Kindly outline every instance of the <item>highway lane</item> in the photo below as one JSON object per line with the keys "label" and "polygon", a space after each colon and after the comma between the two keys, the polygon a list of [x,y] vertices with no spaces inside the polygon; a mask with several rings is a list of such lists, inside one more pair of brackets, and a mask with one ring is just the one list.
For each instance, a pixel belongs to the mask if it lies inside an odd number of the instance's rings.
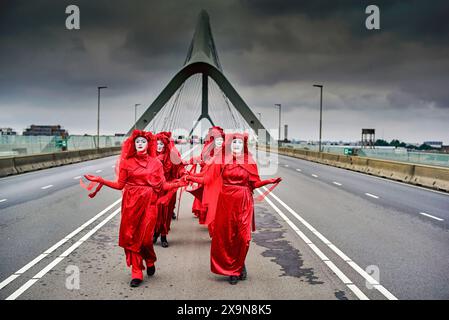
{"label": "highway lane", "polygon": [[[13,176],[0,179],[0,198],[8,200],[0,203],[0,254],[2,258],[0,265],[0,279],[3,279],[23,266],[113,202],[120,198],[120,193],[113,190],[106,190],[96,197],[96,201],[92,201],[87,196],[88,191],[79,186],[79,176],[86,173],[101,174],[106,178],[113,179],[115,175],[113,167],[117,157],[109,157],[101,159]],[[53,187],[42,188],[50,185]],[[103,171],[97,173],[98,169]]]}
{"label": "highway lane", "polygon": [[[279,156],[279,171],[284,180],[274,192],[280,198],[323,234],[341,250],[364,269],[369,266],[379,267],[380,273],[380,281],[389,290],[400,299],[449,299],[449,234],[447,230],[448,206],[449,197],[444,194],[404,185],[341,169],[289,157]],[[440,221],[419,214],[423,209],[446,220]],[[343,260],[339,259],[341,268],[349,274],[355,274],[353,268],[346,266]],[[319,241],[324,252],[334,253]],[[366,196],[366,192],[376,197]],[[314,235],[306,231],[313,239]],[[293,221],[297,219],[289,215]]]}
{"label": "highway lane", "polygon": [[[437,212],[438,208],[444,208],[445,195],[382,180],[345,170],[287,157],[279,157],[279,174],[285,179],[273,192],[363,269],[369,266],[379,267],[381,284],[399,299],[447,299],[449,290],[447,273],[449,257],[447,251],[449,240],[445,221],[439,221],[411,212],[407,206],[401,210],[398,203],[386,201],[397,192],[402,194],[400,199],[408,199],[408,193],[417,192],[409,198],[419,199],[418,204],[426,205],[430,199],[438,204],[424,209],[445,218],[444,212]],[[114,176],[115,157],[102,159],[0,179],[0,199],[6,193],[10,199],[0,203],[1,245],[0,281],[16,271],[115,201],[120,197],[120,193],[106,188],[93,201],[87,197],[87,191],[79,187],[76,177],[85,173],[99,174],[111,180]],[[346,276],[370,299],[386,299],[385,295],[379,291],[367,289],[364,277],[347,263],[301,223],[271,194],[268,198],[317,246],[308,248],[288,225],[281,221],[288,230],[285,236],[296,247],[315,272],[325,279],[324,284],[337,283],[328,288],[320,287],[316,292],[316,298],[330,298],[326,291],[335,290],[335,296],[355,297],[325,265],[331,262]],[[30,271],[1,292],[0,296],[4,298],[42,268],[42,264],[38,264]],[[257,213],[259,221],[276,214],[274,208],[263,201],[265,211],[269,209],[269,215]],[[260,254],[267,255],[261,248],[272,246],[271,241],[265,241],[265,234],[256,245]],[[75,237],[60,247],[59,254],[77,241]],[[77,263],[84,263],[85,250],[80,247]],[[318,262],[314,260],[319,254],[328,256],[331,261]],[[269,262],[254,256],[250,259],[257,265]],[[102,218],[83,230],[80,236],[94,227]],[[284,249],[286,256],[291,257],[290,249]],[[55,257],[50,256],[42,261],[47,263]],[[302,292],[290,298],[305,297]],[[94,294],[95,287],[89,288],[89,295]],[[196,252],[197,248],[188,247],[189,252]],[[35,292],[27,298],[39,298]],[[291,269],[291,264],[287,266],[280,264],[282,268]],[[121,260],[118,271],[124,271]],[[180,241],[187,235],[179,233]],[[110,214],[118,204],[101,218]],[[266,234],[278,233],[269,229]],[[288,259],[276,257],[273,261]],[[181,151],[185,151],[188,146],[182,146]],[[101,249],[95,254],[105,254]],[[109,245],[117,245],[114,239]],[[122,255],[118,250],[116,259]],[[271,277],[262,272],[260,276]],[[189,270],[195,270],[194,263]],[[366,192],[376,197],[366,196]],[[52,285],[50,281],[44,285]]]}
{"label": "highway lane", "polygon": [[[445,229],[449,229],[449,193],[439,192],[406,184],[393,182],[390,180],[379,178],[369,175],[339,168],[284,156],[279,156],[280,166],[287,169],[290,169],[292,174],[296,172],[312,177],[335,187],[345,190],[353,194],[366,198],[372,202],[422,219]],[[434,218],[420,214],[421,213],[426,213]],[[435,218],[444,219],[442,221]]]}
{"label": "highway lane", "polygon": [[[19,268],[85,222],[87,218],[94,217],[109,204],[115,201],[115,205],[100,219],[71,239],[0,291],[0,298],[17,297],[26,299],[97,298],[138,298],[161,299],[169,297],[176,298],[209,298],[213,297],[236,298],[233,288],[208,272],[208,236],[206,228],[197,225],[190,212],[191,196],[185,195],[182,215],[183,219],[179,221],[179,229],[170,237],[172,245],[170,251],[163,249],[159,254],[163,270],[169,270],[156,278],[157,295],[152,290],[130,291],[128,284],[128,276],[123,271],[124,265],[122,249],[117,246],[117,231],[119,216],[117,198],[121,193],[106,188],[93,200],[87,198],[87,192],[71,182],[68,187],[61,187],[62,183],[55,185],[54,193],[42,195],[38,200],[28,196],[30,200],[1,210],[1,215],[14,214],[19,216],[26,214],[19,221],[7,223],[2,231],[2,266],[2,279]],[[275,216],[265,202],[257,205],[259,231],[255,236],[248,262],[250,266],[250,281],[240,284],[239,297],[243,299],[258,298],[356,299],[353,293],[318,258],[284,222]],[[83,291],[68,291],[64,286],[66,276],[65,267],[74,263],[83,271]],[[27,177],[32,180],[55,179],[52,175],[65,173],[54,170],[53,174],[46,170]],[[86,162],[87,171],[105,170],[100,167],[110,166],[109,160],[105,159],[94,166],[91,162]],[[71,252],[70,256],[59,264],[66,252]],[[99,291],[98,281],[108,289]],[[179,271],[183,269],[189,271],[189,276]],[[98,235],[89,236],[99,228]],[[167,289],[167,280],[172,284]],[[25,213],[34,208],[31,214]],[[123,291],[128,295],[121,297]],[[5,238],[10,238],[5,245]],[[43,190],[50,192],[51,188]],[[108,175],[113,176],[112,170]]]}

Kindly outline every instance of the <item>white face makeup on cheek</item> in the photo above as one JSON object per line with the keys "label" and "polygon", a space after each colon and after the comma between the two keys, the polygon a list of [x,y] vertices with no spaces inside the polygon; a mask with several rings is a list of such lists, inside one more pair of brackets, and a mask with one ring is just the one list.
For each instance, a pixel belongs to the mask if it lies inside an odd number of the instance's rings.
{"label": "white face makeup on cheek", "polygon": [[161,151],[162,153],[165,147],[164,143],[160,140],[157,140],[157,152],[161,153]]}
{"label": "white face makeup on cheek", "polygon": [[147,150],[148,144],[147,139],[143,137],[137,137],[135,141],[135,147],[137,152],[143,152]]}
{"label": "white face makeup on cheek", "polygon": [[242,153],[243,149],[243,140],[241,139],[233,139],[231,146],[231,149],[233,153],[238,154]]}
{"label": "white face makeup on cheek", "polygon": [[222,145],[224,141],[222,137],[218,137],[220,138],[216,138],[215,141],[215,146],[216,148],[220,148]]}

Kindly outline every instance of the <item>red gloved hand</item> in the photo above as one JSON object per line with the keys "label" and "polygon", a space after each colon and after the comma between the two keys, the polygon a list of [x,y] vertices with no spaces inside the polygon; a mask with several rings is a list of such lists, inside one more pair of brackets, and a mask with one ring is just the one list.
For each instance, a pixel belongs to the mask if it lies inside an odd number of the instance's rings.
{"label": "red gloved hand", "polygon": [[274,184],[278,183],[282,181],[282,178],[280,177],[272,179],[271,180],[273,184]]}
{"label": "red gloved hand", "polygon": [[102,179],[103,180],[100,176],[88,175],[84,175],[84,176],[87,180],[95,182],[102,183]]}

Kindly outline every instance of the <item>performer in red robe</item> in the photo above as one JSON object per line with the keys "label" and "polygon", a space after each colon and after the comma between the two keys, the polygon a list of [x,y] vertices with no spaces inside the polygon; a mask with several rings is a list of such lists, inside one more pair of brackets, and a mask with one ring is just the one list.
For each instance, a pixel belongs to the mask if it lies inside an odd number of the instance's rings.
{"label": "performer in red robe", "polygon": [[[124,248],[128,267],[131,266],[132,274],[131,287],[136,287],[142,282],[144,269],[143,260],[145,260],[148,276],[152,276],[155,272],[156,255],[153,248],[152,237],[157,218],[157,202],[161,192],[178,188],[186,185],[186,183],[180,182],[167,183],[164,176],[164,170],[161,163],[155,156],[156,141],[154,135],[149,132],[134,130],[131,136],[123,143],[119,166],[119,173],[117,181],[108,181],[99,176],[85,175],[86,179],[100,184],[96,191],[88,196],[93,197],[103,185],[119,190],[123,190],[121,210],[121,219],[119,235],[119,246]],[[93,188],[92,183],[87,189]]]}
{"label": "performer in red robe", "polygon": [[[161,162],[163,166],[165,179],[168,183],[185,175],[185,164],[182,160],[179,152],[175,146],[172,138],[171,137],[171,132],[161,132],[156,134],[157,146],[157,157]],[[167,248],[169,245],[167,240],[167,236],[170,230],[171,221],[174,214],[176,199],[176,190],[172,190],[165,193],[159,202],[158,207],[158,216],[156,226],[153,237],[153,243],[156,243],[160,234],[161,237],[161,243],[162,247]]]}
{"label": "performer in red robe", "polygon": [[[202,176],[209,168],[211,164],[222,161],[223,152],[222,152],[225,135],[224,131],[220,126],[215,126],[210,128],[208,133],[205,139],[205,143],[201,155],[198,159],[193,159],[193,162],[200,165],[201,169],[197,176]],[[203,194],[208,192],[209,188],[214,187],[210,184],[204,186],[200,185],[199,187],[188,191],[196,197],[193,204],[192,211],[198,216],[200,224],[208,224],[210,234],[212,233],[213,227],[212,223],[214,218],[211,215],[207,220],[208,206],[208,202],[212,199],[209,197],[204,197]],[[192,171],[193,176],[197,174]]]}
{"label": "performer in red robe", "polygon": [[[215,207],[209,205],[209,210],[215,211],[215,217],[211,248],[211,271],[214,273],[229,276],[229,283],[236,284],[239,280],[245,280],[247,275],[245,261],[251,238],[251,231],[255,231],[253,190],[268,184],[278,184],[282,179],[280,178],[261,180],[258,173],[257,165],[248,150],[248,135],[237,133],[226,136],[224,164],[213,164],[203,177],[187,176],[186,180],[200,183],[209,184],[217,179],[221,179],[221,187],[214,191],[219,194]],[[210,195],[206,194],[202,196],[208,197]]]}

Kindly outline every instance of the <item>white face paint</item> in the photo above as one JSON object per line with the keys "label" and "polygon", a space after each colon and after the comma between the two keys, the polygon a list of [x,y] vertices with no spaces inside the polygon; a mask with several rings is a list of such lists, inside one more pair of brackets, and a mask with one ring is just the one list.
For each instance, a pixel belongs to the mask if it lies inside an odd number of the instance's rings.
{"label": "white face paint", "polygon": [[137,137],[135,140],[135,145],[136,151],[140,153],[141,152],[145,152],[147,150],[148,146],[148,142],[146,138],[142,137]]}
{"label": "white face paint", "polygon": [[237,139],[233,139],[231,146],[231,149],[234,154],[241,154],[243,150],[244,144],[243,140],[239,138],[235,138]]}
{"label": "white face paint", "polygon": [[222,145],[224,141],[225,140],[221,137],[219,137],[214,140],[215,146],[216,148],[220,148]]}
{"label": "white face paint", "polygon": [[163,151],[165,147],[164,143],[160,140],[157,140],[157,152],[159,153],[163,152]]}

